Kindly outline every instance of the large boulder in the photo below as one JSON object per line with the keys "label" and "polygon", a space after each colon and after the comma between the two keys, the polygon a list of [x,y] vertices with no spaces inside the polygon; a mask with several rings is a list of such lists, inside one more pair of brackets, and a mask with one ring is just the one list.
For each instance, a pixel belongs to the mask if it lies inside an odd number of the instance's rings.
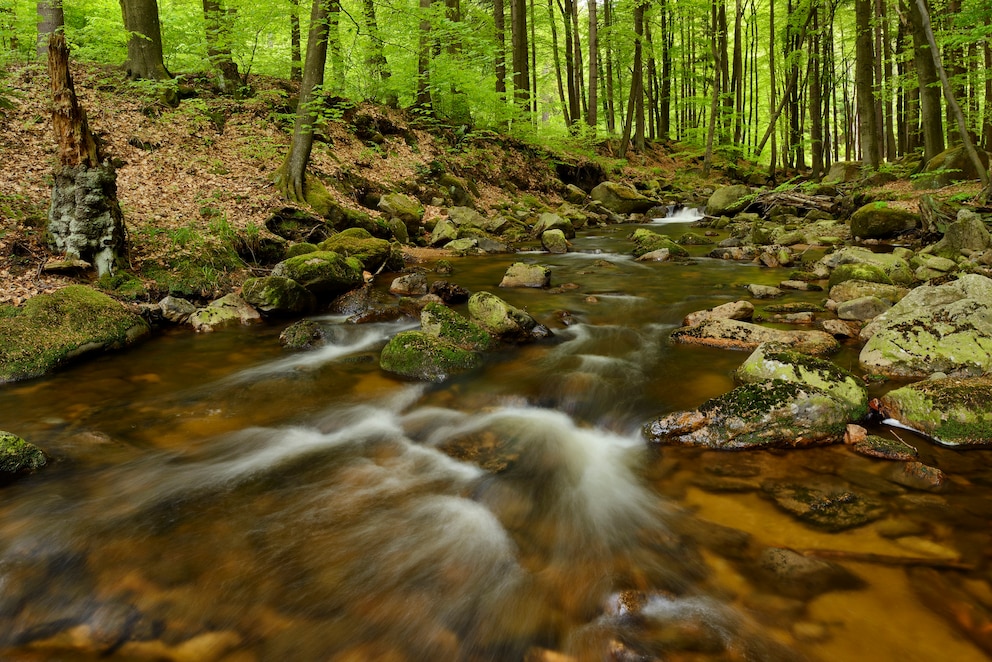
{"label": "large boulder", "polygon": [[688,257],[688,251],[683,247],[679,245],[668,237],[644,228],[639,228],[632,233],[631,238],[633,240],[635,247],[632,253],[635,258],[663,249],[667,249],[672,257]]}
{"label": "large boulder", "polygon": [[918,227],[920,223],[919,214],[907,210],[892,206],[885,202],[873,202],[865,205],[855,211],[851,218],[850,224],[852,236],[864,239],[873,238],[886,238],[895,236]]}
{"label": "large boulder", "polygon": [[816,388],[847,404],[848,408],[848,417],[852,420],[858,420],[867,414],[867,393],[862,381],[855,376],[830,361],[800,353],[775,344],[761,344],[738,369],[735,374],[738,380],[744,383],[757,383],[769,380],[778,380]]}
{"label": "large boulder", "polygon": [[934,245],[933,252],[938,255],[952,259],[956,259],[965,251],[979,252],[987,250],[992,244],[992,238],[981,217],[973,211],[963,209],[958,212],[957,219],[948,225],[943,238]]}
{"label": "large boulder", "polygon": [[825,267],[831,270],[846,264],[868,264],[879,268],[888,278],[891,283],[902,285],[913,284],[915,280],[913,270],[907,260],[895,254],[889,253],[876,253],[861,247],[846,247],[822,257],[815,265],[819,267]]}
{"label": "large boulder", "polygon": [[425,210],[418,201],[410,196],[399,193],[391,193],[382,196],[378,204],[379,209],[388,217],[400,219],[410,234],[416,234],[422,222]]}
{"label": "large boulder", "polygon": [[189,322],[197,332],[211,332],[225,327],[237,325],[248,325],[260,320],[260,314],[241,297],[232,293],[210,303],[205,307],[197,310],[189,318]]}
{"label": "large boulder", "polygon": [[363,281],[362,275],[363,265],[357,258],[346,258],[334,252],[326,251],[317,251],[284,260],[275,266],[272,275],[285,277],[294,280],[315,295],[319,301],[328,299],[359,286]]}
{"label": "large boulder", "polygon": [[593,188],[590,195],[593,200],[598,202],[606,209],[617,214],[643,213],[657,204],[657,202],[644,196],[631,187],[626,185],[607,181],[600,184]]}
{"label": "large boulder", "polygon": [[437,221],[430,235],[429,242],[430,246],[442,246],[459,238],[459,228],[450,217],[443,217]]}
{"label": "large boulder", "polygon": [[708,216],[731,216],[744,210],[748,203],[751,190],[747,185],[734,185],[719,188],[711,194],[706,204],[705,211]]}
{"label": "large boulder", "polygon": [[564,254],[568,252],[569,243],[563,231],[558,229],[543,231],[540,236],[542,247],[551,254]]}
{"label": "large boulder", "polygon": [[951,378],[925,380],[891,391],[881,398],[881,408],[884,415],[918,431],[944,445],[959,447],[992,447],[992,376],[985,376],[959,379]]}
{"label": "large boulder", "polygon": [[490,333],[501,339],[517,341],[526,341],[550,336],[551,332],[526,312],[509,304],[495,295],[485,291],[475,293],[469,298],[468,306],[471,319]]}
{"label": "large boulder", "polygon": [[14,474],[36,470],[44,466],[47,462],[47,457],[41,449],[16,435],[5,431],[0,431],[0,475],[7,474]]}
{"label": "large boulder", "polygon": [[850,406],[825,392],[809,386],[777,380],[742,385],[725,394],[704,403],[698,410],[677,412],[660,418],[645,426],[644,432],[650,441],[665,445],[699,446],[717,450],[739,450],[784,447],[793,448],[836,443],[842,440],[846,425],[850,420]]}
{"label": "large boulder", "polygon": [[751,302],[744,300],[725,303],[706,310],[698,311],[689,314],[683,320],[683,326],[694,326],[711,319],[729,319],[745,321],[749,320],[753,317],[754,311],[754,306]]}
{"label": "large boulder", "polygon": [[763,343],[770,342],[780,343],[801,352],[816,355],[827,355],[839,349],[839,344],[833,336],[822,331],[808,330],[787,330],[775,329],[733,319],[710,319],[697,325],[676,329],[671,336],[672,341],[678,343],[718,347],[728,349],[752,351]]}
{"label": "large boulder", "polygon": [[551,269],[542,265],[518,262],[511,265],[507,270],[498,287],[503,288],[545,288],[551,285]]}
{"label": "large boulder", "polygon": [[399,271],[404,267],[402,253],[398,246],[386,240],[373,237],[367,230],[360,228],[349,228],[331,236],[319,245],[319,250],[337,253],[343,257],[354,257],[360,260],[365,270],[376,272],[382,269],[389,271]]}
{"label": "large boulder", "polygon": [[838,184],[852,182],[859,180],[862,175],[862,163],[859,161],[848,161],[844,162],[836,162],[832,164],[827,174],[822,181],[823,184]]}
{"label": "large boulder", "polygon": [[316,300],[313,294],[295,281],[281,276],[267,276],[247,279],[242,287],[242,296],[246,302],[258,310],[269,315],[295,315],[306,314],[315,308]]}
{"label": "large boulder", "polygon": [[444,305],[436,302],[429,302],[421,312],[421,330],[425,333],[445,339],[464,349],[479,351],[489,350],[494,344],[494,339],[487,331],[477,324],[463,317],[456,312]]}
{"label": "large boulder", "polygon": [[545,212],[540,215],[532,230],[533,235],[539,236],[546,231],[555,230],[562,231],[567,238],[575,238],[575,231],[571,222],[557,214]]}
{"label": "large boulder", "polygon": [[85,355],[128,346],[149,333],[150,329],[143,319],[109,296],[82,285],[71,285],[51,293],[39,295],[28,300],[22,308],[0,317],[0,383],[20,380],[40,376]]}
{"label": "large boulder", "polygon": [[441,337],[421,331],[405,331],[394,336],[380,353],[380,366],[383,370],[406,377],[424,381],[441,382],[456,374],[478,367],[481,363],[481,356],[478,352],[464,349],[452,342]]}
{"label": "large boulder", "polygon": [[909,293],[909,289],[895,285],[851,279],[832,286],[829,291],[829,296],[833,301],[840,303],[864,297],[871,296],[894,303],[900,300]]}
{"label": "large boulder", "polygon": [[866,342],[860,354],[861,367],[871,374],[902,378],[924,378],[936,372],[943,372],[953,376],[976,376],[992,370],[992,279],[976,274],[968,274],[943,285],[926,285],[916,288],[891,308],[877,317],[862,330],[861,339]]}
{"label": "large boulder", "polygon": [[[914,180],[914,187],[918,189],[933,189],[945,187],[959,181],[966,181],[979,179],[979,175],[962,144],[950,148],[933,157],[927,164],[922,175]],[[977,149],[979,157],[985,171],[989,166],[989,154],[983,150]]]}

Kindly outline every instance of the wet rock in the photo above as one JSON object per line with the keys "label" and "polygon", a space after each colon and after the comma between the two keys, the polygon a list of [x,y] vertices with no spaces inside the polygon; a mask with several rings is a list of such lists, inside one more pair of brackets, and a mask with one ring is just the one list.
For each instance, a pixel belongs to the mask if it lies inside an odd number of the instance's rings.
{"label": "wet rock", "polygon": [[390,285],[389,290],[390,293],[401,296],[420,296],[427,293],[427,280],[426,275],[422,272],[418,271],[395,278]]}
{"label": "wet rock", "polygon": [[384,321],[395,319],[402,314],[396,305],[394,299],[382,293],[369,283],[339,296],[331,302],[328,309],[332,313],[349,316],[349,322],[357,323],[361,322]]}
{"label": "wet rock", "polygon": [[825,332],[837,338],[853,338],[857,337],[860,331],[860,325],[854,322],[847,322],[836,318],[831,320],[824,320],[820,325],[821,329]]}
{"label": "wet rock", "polygon": [[239,325],[248,325],[262,320],[260,314],[240,296],[232,293],[214,301],[193,313],[188,320],[195,330],[199,332],[212,332],[228,326]]}
{"label": "wet rock", "polygon": [[868,457],[904,462],[914,460],[918,455],[918,451],[911,446],[901,441],[878,436],[865,434],[862,438],[849,441],[845,436],[845,441],[854,453]]}
{"label": "wet rock", "polygon": [[442,382],[454,375],[481,366],[481,356],[478,352],[466,350],[443,338],[420,331],[406,331],[395,335],[383,349],[380,355],[380,366],[383,370],[406,377],[423,381]]}
{"label": "wet rock", "polygon": [[893,305],[889,302],[874,296],[867,296],[850,300],[839,304],[836,311],[837,316],[842,320],[865,321],[873,319],[887,310]]}
{"label": "wet rock", "polygon": [[887,283],[901,284],[905,285],[914,283],[914,277],[912,269],[907,261],[895,254],[875,253],[865,248],[859,247],[846,247],[829,254],[820,259],[817,264],[833,270],[844,264],[862,264],[874,266],[881,270],[888,279]]}
{"label": "wet rock", "polygon": [[784,290],[807,291],[822,291],[822,287],[815,284],[800,280],[786,280],[779,283],[779,288]]}
{"label": "wet rock", "polygon": [[981,217],[973,211],[963,209],[958,212],[957,219],[948,225],[943,238],[934,245],[932,250],[936,255],[955,260],[965,251],[982,252],[992,247],[992,238]]}
{"label": "wet rock", "polygon": [[499,285],[502,288],[545,288],[550,286],[551,276],[551,268],[541,265],[518,262],[511,265],[507,270]]}
{"label": "wet rock", "polygon": [[836,532],[858,527],[876,520],[885,515],[886,509],[882,501],[875,497],[864,494],[857,493],[846,484],[814,481],[805,483],[772,483],[765,486],[765,491],[769,493],[778,507],[793,515],[801,521],[831,532]]}
{"label": "wet rock", "polygon": [[458,228],[450,218],[441,218],[436,223],[431,233],[428,243],[432,246],[440,246],[445,245],[458,238]]}
{"label": "wet rock", "polygon": [[33,471],[44,467],[47,463],[47,457],[41,449],[20,437],[9,432],[0,430],[0,474],[13,474]]}
{"label": "wet rock", "polygon": [[888,472],[888,478],[895,483],[912,489],[930,492],[941,492],[947,487],[947,477],[940,469],[915,461],[909,461],[894,467]]}
{"label": "wet rock", "polygon": [[457,304],[466,302],[470,296],[470,291],[463,287],[445,280],[438,280],[431,283],[429,287],[429,293],[438,296],[446,304]]}
{"label": "wet rock", "polygon": [[671,252],[666,247],[661,249],[655,250],[644,254],[636,258],[636,261],[641,262],[666,262],[671,260]]}
{"label": "wet rock", "polygon": [[480,326],[463,317],[443,304],[433,303],[428,303],[421,312],[421,330],[425,333],[445,339],[464,349],[482,351],[490,349],[494,344],[494,338]]}
{"label": "wet rock", "polygon": [[651,442],[668,445],[699,446],[722,450],[742,450],[758,448],[791,448],[835,443],[841,440],[850,412],[849,405],[818,389],[777,380],[744,385],[704,403],[697,410],[678,412],[662,417],[645,426],[644,433]]}
{"label": "wet rock", "polygon": [[317,251],[284,260],[275,266],[271,275],[284,277],[295,281],[311,292],[319,301],[328,299],[361,285],[363,281],[363,265],[358,259],[343,257],[334,252]]}
{"label": "wet rock", "polygon": [[819,559],[806,557],[790,549],[770,547],[763,550],[758,557],[755,569],[757,577],[778,594],[805,601],[827,592],[862,588],[865,584],[860,578],[839,564]]}
{"label": "wet rock", "polygon": [[992,280],[976,274],[967,274],[954,281],[939,285],[925,285],[917,288],[896,304],[864,327],[860,336],[866,343],[860,354],[860,365],[871,374],[907,378],[924,378],[936,372],[943,372],[955,377],[979,374],[992,370]]}
{"label": "wet rock", "polygon": [[148,334],[151,329],[142,318],[109,296],[82,285],[71,285],[51,293],[38,295],[30,299],[19,309],[11,309],[10,314],[0,317],[0,383],[15,381],[40,376],[83,356],[121,348],[131,345]]}
{"label": "wet rock", "polygon": [[388,217],[394,217],[401,220],[409,233],[416,235],[424,217],[424,208],[418,201],[410,196],[400,193],[389,193],[381,197],[377,207]]}
{"label": "wet rock", "polygon": [[545,212],[540,215],[532,230],[532,235],[539,236],[548,231],[555,230],[561,231],[566,238],[575,238],[575,231],[570,221],[554,213]]}
{"label": "wet rock", "polygon": [[242,287],[242,296],[246,302],[261,312],[271,315],[294,315],[305,314],[313,310],[316,305],[316,299],[311,292],[294,281],[285,277],[275,276],[268,276],[260,278],[251,278],[245,281]]}
{"label": "wet rock", "polygon": [[185,323],[196,310],[196,306],[187,300],[179,297],[167,296],[160,301],[158,305],[162,313],[162,317],[171,322],[179,324]]}
{"label": "wet rock", "polygon": [[647,229],[639,228],[632,233],[631,238],[633,240],[635,247],[632,253],[635,258],[660,249],[667,249],[672,257],[688,257],[688,253],[685,248],[681,247],[666,236],[657,233]]}
{"label": "wet rock", "polygon": [[891,391],[881,398],[881,410],[885,416],[903,425],[916,430],[944,445],[958,447],[992,447],[992,375],[970,378],[949,378],[925,380]]}
{"label": "wet rock", "polygon": [[568,242],[565,234],[560,230],[555,229],[546,231],[541,234],[541,239],[542,247],[551,254],[563,254],[568,252]]}
{"label": "wet rock", "polygon": [[494,335],[502,339],[511,340],[520,342],[548,337],[552,334],[547,328],[540,324],[526,312],[509,304],[498,297],[488,292],[477,292],[470,297],[468,304],[469,312],[472,320]]}
{"label": "wet rock", "polygon": [[315,349],[325,344],[326,338],[323,327],[313,320],[301,320],[292,324],[281,332],[279,338],[280,343],[285,349],[298,351]]}
{"label": "wet rock", "polygon": [[855,376],[829,361],[793,351],[784,346],[766,343],[759,346],[738,369],[735,374],[738,380],[745,383],[756,383],[768,380],[779,380],[803,386],[809,386],[829,394],[848,405],[847,419],[858,420],[867,414],[867,394],[862,382]]}
{"label": "wet rock", "polygon": [[686,232],[679,237],[676,243],[683,246],[710,245],[714,243],[714,241],[708,237],[692,232]]}
{"label": "wet rock", "polygon": [[709,309],[691,313],[684,318],[682,324],[686,327],[695,326],[709,320],[716,319],[729,319],[745,321],[751,319],[754,313],[754,306],[749,301],[743,300],[742,300],[719,305]]}
{"label": "wet rock", "polygon": [[671,338],[675,343],[693,344],[752,351],[764,342],[774,342],[786,345],[797,351],[815,355],[826,355],[837,350],[840,346],[832,336],[822,331],[806,330],[786,330],[774,329],[738,320],[724,319],[709,319],[695,326],[679,328],[672,333]]}
{"label": "wet rock", "polygon": [[655,201],[644,196],[631,187],[626,185],[608,181],[601,183],[591,190],[590,196],[593,200],[599,202],[601,206],[613,213],[624,215],[635,213],[643,213],[655,205]]}
{"label": "wet rock", "polygon": [[381,270],[398,271],[402,269],[404,265],[402,255],[399,247],[386,240],[373,237],[368,231],[358,227],[346,229],[329,237],[318,246],[321,251],[333,252],[343,257],[353,257],[358,259],[362,264],[365,270],[376,272]]}
{"label": "wet rock", "polygon": [[916,228],[920,223],[919,214],[896,207],[891,206],[885,202],[873,202],[865,205],[854,212],[850,222],[852,235],[863,239],[878,238],[888,238]]}
{"label": "wet rock", "polygon": [[451,241],[444,245],[445,249],[458,256],[477,254],[483,254],[487,251],[481,247],[479,239],[470,237],[461,238]]}
{"label": "wet rock", "polygon": [[850,279],[830,287],[829,298],[839,303],[867,296],[873,296],[888,301],[893,304],[897,302],[907,295],[910,290],[900,286],[854,279]]}
{"label": "wet rock", "polygon": [[783,296],[784,292],[780,289],[776,287],[757,284],[750,284],[745,287],[752,296],[758,299],[764,299],[775,298]]}
{"label": "wet rock", "polygon": [[854,280],[871,282],[892,285],[890,277],[878,266],[873,264],[860,263],[858,264],[844,264],[840,265],[833,270],[830,276],[829,287],[833,287],[848,280]]}
{"label": "wet rock", "polygon": [[744,210],[750,198],[751,190],[747,185],[734,185],[719,188],[710,196],[706,204],[705,213],[709,216],[733,215]]}

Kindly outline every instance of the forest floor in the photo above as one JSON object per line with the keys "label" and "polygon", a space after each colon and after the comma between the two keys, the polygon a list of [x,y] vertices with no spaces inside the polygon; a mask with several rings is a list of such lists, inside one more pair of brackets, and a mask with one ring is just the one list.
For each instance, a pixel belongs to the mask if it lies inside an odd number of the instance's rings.
{"label": "forest floor", "polygon": [[[74,87],[105,152],[117,163],[118,191],[129,238],[128,269],[149,299],[166,292],[182,272],[186,287],[207,298],[229,292],[253,271],[230,250],[233,240],[266,234],[265,220],[284,205],[270,179],[288,150],[293,117],[290,102],[291,89],[285,81],[252,77],[255,94],[240,100],[211,93],[207,79],[185,79],[194,94],[173,108],[160,103],[153,88],[126,82],[120,69],[73,64]],[[382,192],[403,191],[430,200],[430,174],[445,170],[471,179],[478,188],[475,204],[482,212],[498,209],[515,197],[531,196],[556,203],[561,186],[548,162],[552,157],[545,149],[487,134],[464,136],[453,130],[426,126],[405,112],[368,105],[340,104],[335,118],[320,129],[310,165],[339,205],[375,215],[374,202]],[[92,274],[60,275],[41,270],[54,257],[44,244],[52,177],[58,159],[50,119],[50,97],[47,72],[39,63],[10,68],[6,79],[13,108],[0,114],[0,304],[19,305],[29,297],[75,282],[90,282]],[[608,141],[596,153],[556,153],[552,158],[600,164],[611,179],[677,181],[684,187],[708,185],[699,176],[699,153],[674,153],[671,145],[651,147],[647,153],[623,162],[613,158]],[[894,182],[890,197],[916,204],[909,182]],[[377,128],[375,140],[359,138],[369,125]],[[441,215],[442,207],[426,204],[427,217]]]}

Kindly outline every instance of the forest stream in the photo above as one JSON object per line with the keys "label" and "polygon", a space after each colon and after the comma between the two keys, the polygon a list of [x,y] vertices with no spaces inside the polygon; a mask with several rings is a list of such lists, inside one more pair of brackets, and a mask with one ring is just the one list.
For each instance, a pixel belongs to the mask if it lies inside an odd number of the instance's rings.
{"label": "forest stream", "polygon": [[[201,334],[172,329],[124,353],[107,355],[40,379],[3,386],[0,421],[57,458],[48,468],[5,485],[0,506],[0,660],[444,661],[671,660],[966,661],[987,659],[991,636],[973,606],[992,607],[992,575],[982,565],[992,545],[992,451],[945,449],[903,430],[874,429],[916,446],[921,461],[945,471],[949,485],[940,493],[911,489],[888,479],[899,463],[859,456],[843,445],[795,450],[728,452],[650,446],[641,427],[659,415],[692,408],[734,387],[732,374],[748,353],[670,344],[668,336],[688,313],[746,297],[745,283],[778,284],[790,271],[706,258],[706,246],[691,246],[692,263],[640,263],[631,258],[630,224],[586,230],[564,256],[541,253],[454,258],[451,280],[472,291],[491,290],[553,330],[553,339],[492,352],[482,368],[439,384],[410,383],[380,370],[377,355],[388,339],[416,321],[351,325],[341,317],[317,316],[332,341],[313,352],[288,353],[277,340],[287,321]],[[884,504],[873,522],[833,533],[800,521],[773,498],[777,485],[836,484]],[[512,261],[538,262],[552,268],[552,290],[495,289]],[[762,560],[784,548],[833,571],[779,575]],[[655,221],[650,229],[677,237],[688,229],[690,217]],[[857,374],[857,348],[850,344],[832,359]],[[792,292],[787,301],[822,302],[824,292]],[[875,396],[894,385],[872,386]]]}

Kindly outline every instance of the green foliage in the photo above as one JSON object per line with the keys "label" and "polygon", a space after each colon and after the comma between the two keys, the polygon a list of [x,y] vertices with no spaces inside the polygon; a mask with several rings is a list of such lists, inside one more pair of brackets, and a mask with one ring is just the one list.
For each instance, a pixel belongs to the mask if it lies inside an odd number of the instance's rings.
{"label": "green foliage", "polygon": [[209,226],[210,233],[205,235],[193,223],[173,229],[147,228],[144,240],[159,257],[158,261],[144,265],[142,269],[143,275],[157,283],[160,289],[182,296],[193,297],[205,297],[232,285],[235,273],[245,266],[235,250],[235,232],[222,214],[212,216]]}

